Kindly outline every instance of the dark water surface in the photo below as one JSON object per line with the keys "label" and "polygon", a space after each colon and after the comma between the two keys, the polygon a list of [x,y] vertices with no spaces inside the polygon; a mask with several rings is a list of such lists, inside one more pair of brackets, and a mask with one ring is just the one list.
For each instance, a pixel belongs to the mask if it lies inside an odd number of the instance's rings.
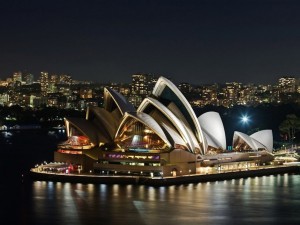
{"label": "dark water surface", "polygon": [[11,143],[7,143],[5,137],[0,139],[1,162],[0,203],[0,216],[1,224],[112,224],[139,225],[162,224],[167,225],[175,224],[276,224],[300,224],[300,175],[280,175],[204,183],[154,188],[154,187],[130,185],[76,184],[56,182],[32,181],[27,176],[27,168],[42,160],[51,160],[55,146],[59,139],[55,136],[50,136],[45,133],[35,132],[28,134],[15,134],[10,139]]}

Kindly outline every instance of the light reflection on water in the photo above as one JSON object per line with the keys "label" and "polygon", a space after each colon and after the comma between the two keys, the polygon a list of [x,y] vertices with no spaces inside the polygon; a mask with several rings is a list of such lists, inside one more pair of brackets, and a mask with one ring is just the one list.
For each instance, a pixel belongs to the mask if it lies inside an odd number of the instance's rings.
{"label": "light reflection on water", "polygon": [[154,187],[130,185],[81,184],[46,182],[37,181],[32,183],[32,196],[30,204],[29,216],[32,223],[41,224],[137,224],[251,224],[299,224],[300,220],[298,207],[300,206],[300,175],[277,175],[242,179],[203,183],[163,187]]}

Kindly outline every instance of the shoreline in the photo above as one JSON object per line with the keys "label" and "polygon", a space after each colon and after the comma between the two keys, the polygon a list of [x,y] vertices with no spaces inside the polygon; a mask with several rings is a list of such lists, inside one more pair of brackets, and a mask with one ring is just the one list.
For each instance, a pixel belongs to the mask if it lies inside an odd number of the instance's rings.
{"label": "shoreline", "polygon": [[249,170],[221,172],[220,173],[200,174],[196,174],[186,175],[174,177],[157,177],[129,176],[108,176],[93,174],[73,174],[53,173],[49,173],[34,171],[36,169],[30,169],[30,176],[33,180],[40,181],[66,182],[75,183],[83,183],[106,184],[133,184],[137,185],[158,186],[180,185],[184,184],[217,181],[245,178],[260,176],[274,175],[287,173],[296,174],[300,174],[300,165],[284,165],[286,166],[266,167],[261,167],[257,169]]}

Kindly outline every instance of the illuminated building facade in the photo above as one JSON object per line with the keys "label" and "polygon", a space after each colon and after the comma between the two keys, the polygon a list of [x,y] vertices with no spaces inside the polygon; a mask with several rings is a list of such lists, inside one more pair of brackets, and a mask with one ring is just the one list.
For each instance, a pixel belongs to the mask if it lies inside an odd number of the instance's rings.
{"label": "illuminated building facade", "polygon": [[61,74],[59,77],[59,84],[63,84],[70,85],[72,84],[72,77],[69,75],[65,74]]}
{"label": "illuminated building facade", "polygon": [[286,77],[288,76],[280,78],[279,78],[278,82],[280,89],[282,93],[289,93],[296,92],[297,88],[296,87],[296,78],[294,77]]}
{"label": "illuminated building facade", "polygon": [[49,85],[49,77],[48,72],[41,72],[40,76],[41,92],[42,96],[46,96],[47,94],[48,89]]}
{"label": "illuminated building facade", "polygon": [[57,85],[59,82],[59,76],[55,74],[53,74],[51,76],[50,75],[49,84],[47,92],[50,93],[56,93],[57,91]]}
{"label": "illuminated building facade", "polygon": [[133,76],[132,74],[131,93],[129,98],[129,102],[130,102],[136,107],[138,107],[144,98],[150,95],[153,88],[157,80],[157,77],[151,74],[134,74]]}
{"label": "illuminated building facade", "polygon": [[93,90],[90,88],[82,87],[79,92],[80,98],[84,99],[88,99],[93,98]]}
{"label": "illuminated building facade", "polygon": [[22,72],[20,71],[16,72],[13,74],[13,82],[22,82]]}
{"label": "illuminated building facade", "polygon": [[25,75],[24,73],[24,79],[23,79],[26,85],[30,85],[33,84],[34,80],[34,75],[30,73],[26,73]]}
{"label": "illuminated building facade", "polygon": [[[55,161],[64,162],[71,162],[82,165],[84,170],[93,170],[102,174],[126,174],[131,173],[143,175],[174,175],[195,173],[203,165],[213,165],[221,161],[221,157],[228,161],[249,160],[249,154],[245,151],[240,154],[227,152],[225,157],[219,154],[226,152],[226,143],[225,132],[222,121],[218,113],[214,112],[208,112],[197,118],[190,104],[177,87],[168,79],[161,77],[157,80],[150,97],[145,97],[137,109],[121,94],[110,88],[104,88],[103,100],[104,100],[103,108],[97,107],[88,107],[85,118],[69,118],[65,119],[68,140],[60,144],[55,155]],[[251,150],[269,151],[272,147],[270,133],[264,131],[258,135],[252,134],[251,139],[265,144],[263,149],[261,145],[249,145]],[[264,136],[268,136],[268,142],[263,141]]]}

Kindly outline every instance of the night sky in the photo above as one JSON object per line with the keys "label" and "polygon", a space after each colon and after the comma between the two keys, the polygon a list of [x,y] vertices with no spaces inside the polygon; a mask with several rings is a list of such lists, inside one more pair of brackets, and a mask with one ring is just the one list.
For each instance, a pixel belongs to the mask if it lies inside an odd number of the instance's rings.
{"label": "night sky", "polygon": [[149,73],[167,76],[178,82],[187,82],[195,84],[220,83],[235,81],[246,83],[276,83],[279,77],[288,75],[298,77],[300,73],[300,1],[294,0],[239,0],[235,1],[217,0],[121,0],[117,1],[109,0],[86,0],[82,1],[72,0],[12,0],[6,1],[0,0],[0,80],[10,76],[13,72],[26,70],[38,77],[41,71],[59,74],[66,73],[72,75],[74,79],[83,80],[92,80],[98,82],[130,82],[132,73]]}

